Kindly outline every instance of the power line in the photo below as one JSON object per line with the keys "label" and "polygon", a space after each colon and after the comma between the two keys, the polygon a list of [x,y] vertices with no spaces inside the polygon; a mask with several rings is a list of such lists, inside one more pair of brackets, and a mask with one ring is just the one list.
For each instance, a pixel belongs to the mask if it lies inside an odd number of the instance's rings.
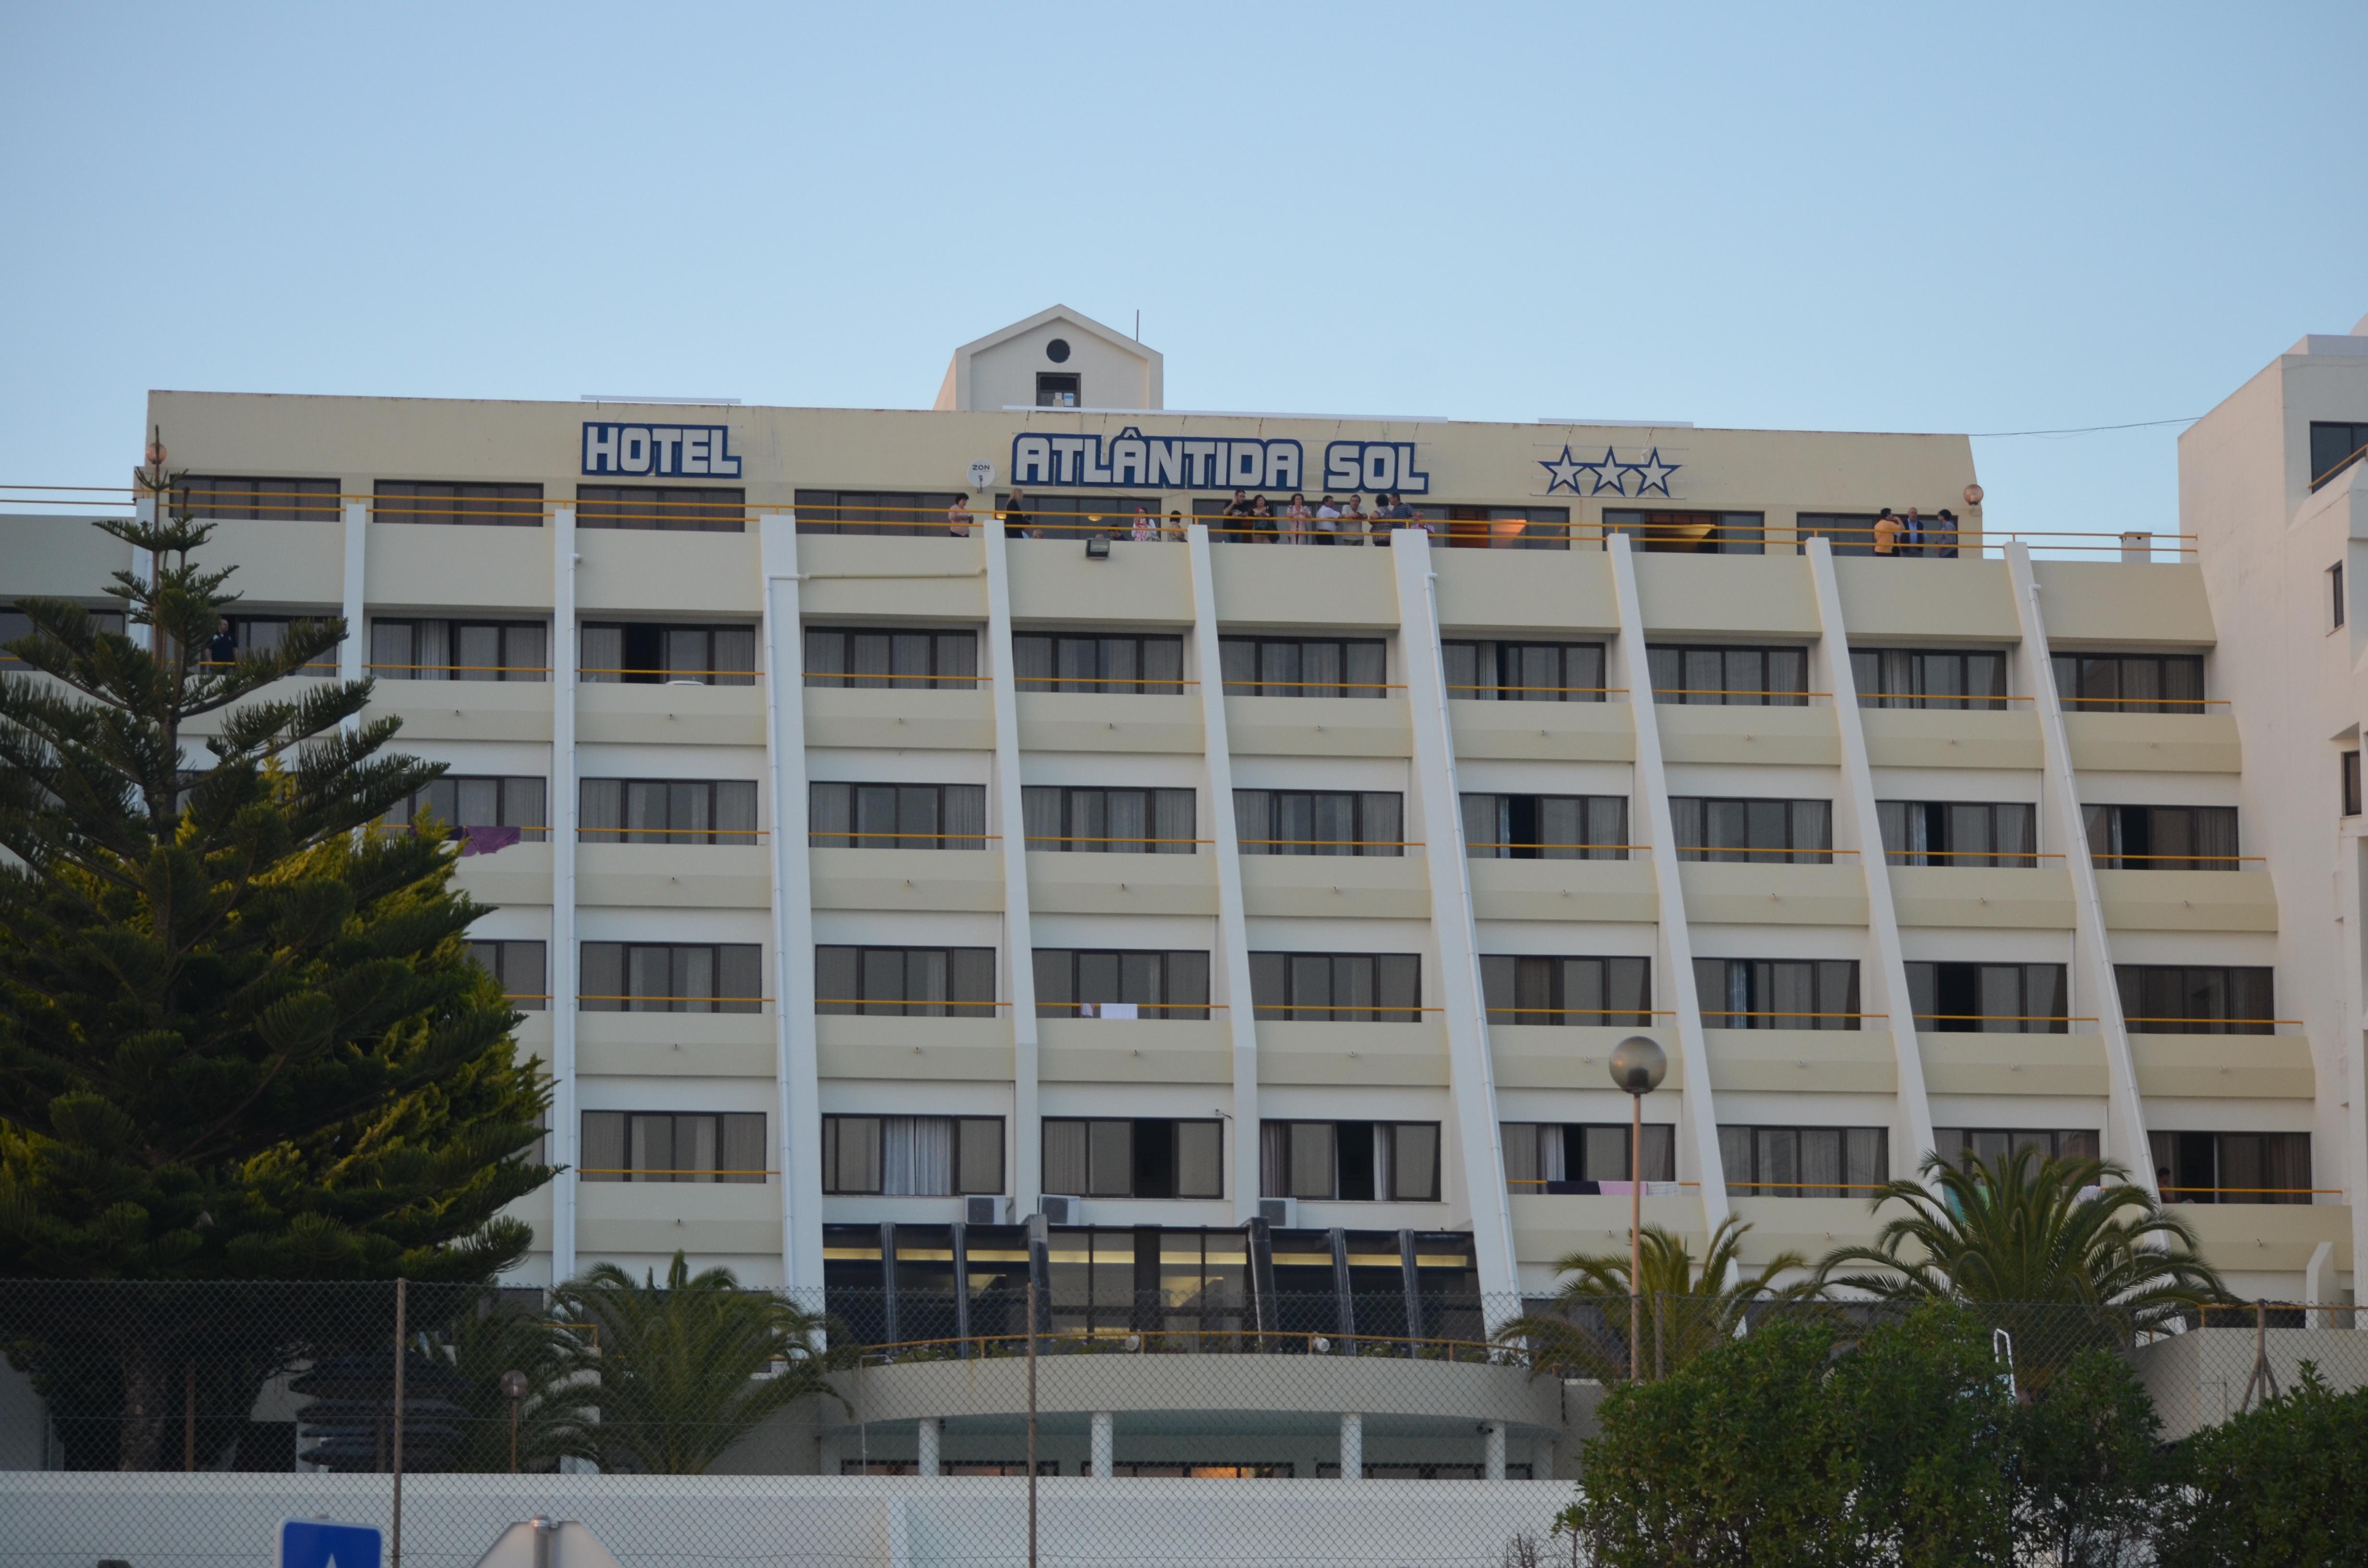
{"label": "power line", "polygon": [[2192,423],[2203,416],[2184,416],[2186,417],[2082,427],[1968,433],[1969,438],[2000,438],[2020,437],[2053,436],[2093,433]]}

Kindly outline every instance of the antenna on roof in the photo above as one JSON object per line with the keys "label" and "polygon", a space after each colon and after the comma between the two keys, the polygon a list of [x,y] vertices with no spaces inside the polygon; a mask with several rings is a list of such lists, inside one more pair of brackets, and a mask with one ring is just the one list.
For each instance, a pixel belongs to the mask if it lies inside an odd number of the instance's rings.
{"label": "antenna on roof", "polygon": [[1140,342],[1140,331],[1141,312],[1139,307],[1134,313],[1135,317],[1133,336],[1136,342]]}

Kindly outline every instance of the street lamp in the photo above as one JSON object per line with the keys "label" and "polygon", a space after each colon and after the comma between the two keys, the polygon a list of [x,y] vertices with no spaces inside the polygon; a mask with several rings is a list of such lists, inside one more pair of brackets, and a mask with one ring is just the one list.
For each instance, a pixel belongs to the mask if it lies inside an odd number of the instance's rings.
{"label": "street lamp", "polygon": [[1641,1118],[1643,1097],[1658,1086],[1665,1077],[1668,1062],[1665,1051],[1650,1037],[1635,1034],[1617,1044],[1610,1058],[1610,1073],[1616,1086],[1632,1096],[1632,1130],[1631,1327],[1630,1339],[1632,1384],[1641,1380],[1641,1192],[1642,1188]]}
{"label": "street lamp", "polygon": [[509,1403],[509,1473],[518,1474],[518,1428],[520,1402],[529,1390],[529,1381],[522,1371],[514,1369],[504,1372],[499,1381],[500,1392]]}

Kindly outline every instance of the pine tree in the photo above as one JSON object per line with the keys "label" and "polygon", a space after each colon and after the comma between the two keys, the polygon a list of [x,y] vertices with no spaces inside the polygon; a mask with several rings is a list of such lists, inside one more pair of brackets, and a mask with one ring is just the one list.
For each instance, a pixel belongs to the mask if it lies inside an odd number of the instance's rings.
{"label": "pine tree", "polygon": [[[547,1098],[538,1064],[514,1059],[515,1011],[468,952],[462,932],[484,910],[451,888],[451,846],[434,834],[370,829],[443,768],[384,751],[400,721],[366,717],[370,680],[278,686],[332,651],[349,631],[338,619],[296,622],[277,647],[210,660],[233,572],[192,563],[211,528],[176,517],[97,525],[154,559],[148,575],[117,573],[108,592],[153,641],[146,648],[64,601],[23,600],[34,631],[9,648],[36,675],[0,675],[0,843],[16,859],[0,869],[0,1277],[62,1281],[486,1281],[524,1256],[530,1227],[499,1211],[553,1174],[531,1157]],[[121,1372],[111,1460],[126,1470],[154,1467],[178,1420],[181,1378],[199,1358],[268,1368],[338,1332],[333,1325],[271,1321],[259,1292],[173,1285],[34,1290],[0,1281],[0,1324],[17,1362],[84,1388],[96,1335]]]}

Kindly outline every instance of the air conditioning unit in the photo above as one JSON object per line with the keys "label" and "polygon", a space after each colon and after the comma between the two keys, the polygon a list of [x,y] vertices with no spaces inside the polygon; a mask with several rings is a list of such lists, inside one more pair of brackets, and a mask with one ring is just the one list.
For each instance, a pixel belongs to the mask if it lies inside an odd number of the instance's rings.
{"label": "air conditioning unit", "polygon": [[1081,1199],[1074,1196],[1058,1196],[1046,1194],[1040,1196],[1038,1211],[1049,1224],[1074,1225],[1081,1223]]}
{"label": "air conditioning unit", "polygon": [[995,1225],[1004,1223],[1005,1199],[995,1196],[971,1196],[964,1199],[964,1222],[970,1225]]}
{"label": "air conditioning unit", "polygon": [[1272,1228],[1295,1229],[1299,1226],[1298,1199],[1291,1197],[1259,1198],[1257,1215]]}

